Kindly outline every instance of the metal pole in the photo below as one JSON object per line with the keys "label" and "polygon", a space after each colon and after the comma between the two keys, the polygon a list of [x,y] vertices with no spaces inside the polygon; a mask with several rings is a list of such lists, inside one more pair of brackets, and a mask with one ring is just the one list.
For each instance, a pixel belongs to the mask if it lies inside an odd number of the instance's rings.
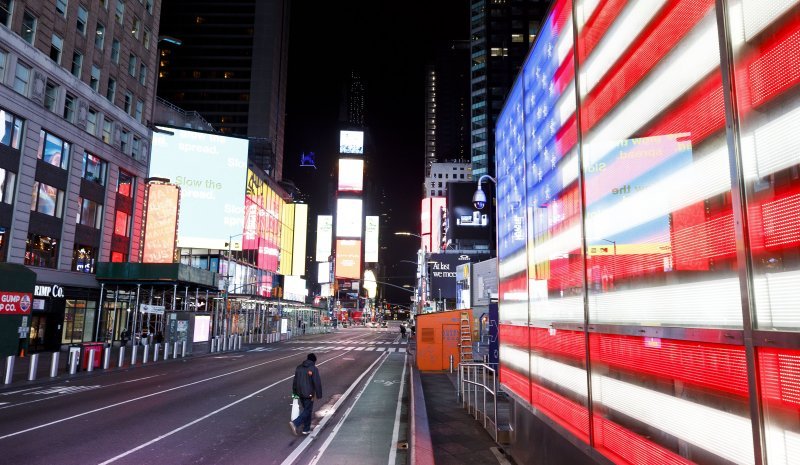
{"label": "metal pole", "polygon": [[[104,288],[104,283],[101,283],[100,295],[99,304],[97,312],[97,322],[95,336],[95,341],[100,341],[99,336],[101,319],[103,306],[103,302],[105,293]],[[113,339],[113,333],[112,336]]]}
{"label": "metal pole", "polygon": [[[132,344],[135,348],[136,342],[136,334],[140,332],[137,330],[138,320],[138,312],[139,306],[140,292],[141,284],[137,284],[136,300],[135,305],[133,310],[134,314],[133,321]],[[135,357],[135,349],[133,353]]]}
{"label": "metal pole", "polygon": [[58,366],[60,354],[59,352],[53,352],[52,354],[50,372],[50,377],[52,378],[58,376]]}
{"label": "metal pole", "polygon": [[454,358],[452,354],[449,357],[449,372],[452,373],[453,373],[454,365]]}
{"label": "metal pole", "polygon": [[15,356],[11,355],[6,357],[6,367],[4,379],[4,384],[10,384],[12,381]]}
{"label": "metal pole", "polygon": [[38,360],[39,354],[35,353],[30,356],[30,363],[28,373],[28,381],[35,381],[38,367]]}

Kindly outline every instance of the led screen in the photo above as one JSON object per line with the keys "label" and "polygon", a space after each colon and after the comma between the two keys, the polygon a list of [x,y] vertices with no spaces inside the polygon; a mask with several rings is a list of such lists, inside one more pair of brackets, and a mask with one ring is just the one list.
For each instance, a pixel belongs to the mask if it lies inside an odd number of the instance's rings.
{"label": "led screen", "polygon": [[359,192],[363,190],[363,181],[364,161],[360,159],[346,159],[344,158],[339,160],[338,190],[342,191]]}
{"label": "led screen", "polygon": [[321,262],[317,263],[318,267],[317,274],[317,283],[331,283],[330,270],[330,262]]}
{"label": "led screen", "polygon": [[306,280],[301,278],[298,276],[284,276],[284,299],[304,302],[308,293],[306,287]]}
{"label": "led screen", "polygon": [[144,243],[142,258],[142,263],[173,263],[175,254],[175,241],[180,195],[180,190],[177,186],[164,184],[147,184]]}
{"label": "led screen", "polygon": [[293,256],[292,275],[299,276],[305,275],[306,240],[307,236],[308,205],[304,204],[295,204],[294,232],[292,252]]}
{"label": "led screen", "polygon": [[208,341],[210,332],[211,317],[208,315],[195,315],[194,322],[193,342],[203,342]]}
{"label": "led screen", "polygon": [[364,154],[364,131],[344,131],[340,131],[340,147],[339,152],[343,154]]}
{"label": "led screen", "polygon": [[336,234],[337,238],[343,237],[352,238],[360,238],[362,231],[362,199],[340,198],[337,201]]}
{"label": "led screen", "polygon": [[361,265],[361,240],[336,240],[336,254],[335,277],[338,278],[360,279]]}
{"label": "led screen", "polygon": [[457,295],[456,290],[456,284],[457,280],[456,271],[458,266],[467,263],[471,263],[471,257],[466,254],[459,254],[435,253],[428,256],[428,264],[430,287],[430,297],[432,300],[443,299],[456,299]]}
{"label": "led screen", "polygon": [[332,253],[332,237],[333,217],[329,215],[318,215],[317,223],[316,252],[315,254],[317,262],[327,262]]}
{"label": "led screen", "polygon": [[178,247],[224,249],[229,237],[241,234],[243,230],[248,144],[247,140],[206,133],[161,127],[159,132],[154,132],[149,177],[168,178],[173,183],[181,187],[181,208],[178,233]]}
{"label": "led screen", "polygon": [[476,190],[476,184],[471,182],[467,183],[463,182],[453,183],[448,183],[447,239],[452,240],[465,239],[478,240],[483,239],[490,242],[490,219],[492,218],[493,186],[484,184],[482,189],[486,196],[486,205],[481,209],[474,208],[472,197]]}
{"label": "led screen", "polygon": [[447,199],[443,197],[429,197],[422,200],[421,213],[421,234],[423,237],[423,244],[428,252],[437,252],[441,250],[442,239],[443,235],[443,224],[446,224],[447,206]]}
{"label": "led screen", "polygon": [[365,234],[364,257],[364,261],[368,263],[378,262],[379,248],[379,216],[365,216]]}
{"label": "led screen", "polygon": [[257,257],[257,267],[263,270],[278,272],[278,260],[281,252],[279,241],[282,235],[281,220],[283,213],[284,200],[268,185],[269,184],[252,170],[248,170],[244,216],[244,223],[243,234],[241,242],[234,238],[232,244],[237,251],[236,244],[240,243],[243,250]]}

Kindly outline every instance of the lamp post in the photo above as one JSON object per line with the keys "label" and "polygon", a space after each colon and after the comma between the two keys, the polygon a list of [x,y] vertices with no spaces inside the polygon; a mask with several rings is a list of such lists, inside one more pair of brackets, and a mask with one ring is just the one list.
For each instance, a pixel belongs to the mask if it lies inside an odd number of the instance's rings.
{"label": "lamp post", "polygon": [[423,293],[421,301],[417,302],[417,312],[419,312],[421,304],[427,304],[428,298],[429,286],[427,268],[427,258],[428,254],[427,249],[427,244],[424,243],[424,238],[417,234],[409,232],[402,231],[393,233],[399,236],[412,236],[420,239],[422,243],[422,247],[419,251],[418,261],[417,266],[421,267],[419,272],[420,280],[424,285],[423,288]]}
{"label": "lamp post", "polygon": [[228,305],[229,299],[228,299],[230,284],[230,279],[231,277],[230,272],[232,248],[232,239],[238,237],[243,236],[244,232],[239,234],[229,236],[229,240],[224,244],[227,248],[227,263],[225,275],[225,291],[223,305],[223,310],[226,316],[226,323],[225,334],[226,338],[230,329],[230,323],[227,318],[228,312]]}

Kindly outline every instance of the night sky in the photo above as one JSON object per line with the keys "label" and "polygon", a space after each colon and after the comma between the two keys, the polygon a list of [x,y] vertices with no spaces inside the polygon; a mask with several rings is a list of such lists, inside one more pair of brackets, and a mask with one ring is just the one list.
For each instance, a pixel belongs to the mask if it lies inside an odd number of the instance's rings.
{"label": "night sky", "polygon": [[[437,42],[455,39],[467,39],[469,34],[469,13],[468,0],[411,1],[403,3],[359,0],[327,2],[315,0],[294,0],[291,5],[286,130],[284,153],[284,179],[291,180],[309,197],[309,235],[313,237],[316,227],[316,215],[333,213],[329,206],[328,187],[338,150],[338,129],[344,79],[352,69],[360,70],[366,89],[366,120],[368,135],[368,176],[383,187],[392,206],[390,231],[380,231],[384,238],[396,231],[418,232],[424,168],[424,67]],[[412,276],[415,270],[411,264],[397,264],[401,260],[413,260],[419,245],[417,238],[392,237],[387,251],[382,249],[380,259],[386,266],[387,282],[398,282],[388,276]],[[315,151],[317,170],[299,166],[300,153]],[[408,295],[398,291],[391,293],[387,288],[387,299],[408,303]],[[313,280],[317,274],[309,269],[308,277]],[[309,253],[313,253],[313,242],[309,241]]]}

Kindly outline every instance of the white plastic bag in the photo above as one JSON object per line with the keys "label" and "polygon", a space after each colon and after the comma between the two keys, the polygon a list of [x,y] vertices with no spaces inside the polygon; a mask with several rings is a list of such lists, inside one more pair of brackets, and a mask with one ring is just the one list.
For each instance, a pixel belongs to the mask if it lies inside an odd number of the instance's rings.
{"label": "white plastic bag", "polygon": [[292,403],[290,420],[293,420],[299,417],[300,411],[299,402],[298,397],[293,396]]}

